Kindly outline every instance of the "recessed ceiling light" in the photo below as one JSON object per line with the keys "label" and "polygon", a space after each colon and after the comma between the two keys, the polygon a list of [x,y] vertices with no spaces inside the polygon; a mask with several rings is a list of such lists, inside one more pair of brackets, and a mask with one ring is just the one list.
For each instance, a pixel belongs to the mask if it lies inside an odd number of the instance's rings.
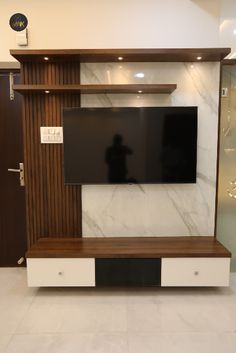
{"label": "recessed ceiling light", "polygon": [[142,90],[138,90],[138,93],[142,93]]}
{"label": "recessed ceiling light", "polygon": [[120,56],[118,58],[119,61],[122,61],[124,59],[122,58],[124,57]]}
{"label": "recessed ceiling light", "polygon": [[203,57],[199,56],[198,55],[197,60],[202,60],[202,58]]}
{"label": "recessed ceiling light", "polygon": [[47,61],[49,60],[49,57],[44,57],[44,60]]}
{"label": "recessed ceiling light", "polygon": [[143,72],[139,72],[138,74],[137,72],[134,76],[138,78],[143,78],[145,76]]}
{"label": "recessed ceiling light", "polygon": [[51,92],[49,90],[45,90],[45,93],[48,94]]}

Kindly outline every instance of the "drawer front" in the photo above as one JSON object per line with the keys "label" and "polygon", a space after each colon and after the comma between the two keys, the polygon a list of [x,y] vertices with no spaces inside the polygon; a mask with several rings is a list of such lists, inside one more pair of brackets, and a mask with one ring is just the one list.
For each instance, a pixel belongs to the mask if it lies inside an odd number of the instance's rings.
{"label": "drawer front", "polygon": [[95,260],[92,258],[48,258],[31,258],[27,260],[27,266],[28,286],[32,287],[37,286],[43,287],[44,286],[95,286]]}
{"label": "drawer front", "polygon": [[162,258],[161,283],[162,286],[229,286],[230,262],[230,258]]}

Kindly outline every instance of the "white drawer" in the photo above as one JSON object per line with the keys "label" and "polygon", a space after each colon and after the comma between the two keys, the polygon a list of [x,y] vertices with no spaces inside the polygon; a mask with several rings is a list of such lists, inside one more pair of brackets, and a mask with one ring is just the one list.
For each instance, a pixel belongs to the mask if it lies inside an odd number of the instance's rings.
{"label": "white drawer", "polygon": [[95,259],[91,258],[28,258],[27,261],[27,266],[28,286],[32,287],[37,286],[78,286],[95,286]]}
{"label": "white drawer", "polygon": [[162,258],[161,281],[161,285],[164,286],[229,286],[230,262],[230,258]]}

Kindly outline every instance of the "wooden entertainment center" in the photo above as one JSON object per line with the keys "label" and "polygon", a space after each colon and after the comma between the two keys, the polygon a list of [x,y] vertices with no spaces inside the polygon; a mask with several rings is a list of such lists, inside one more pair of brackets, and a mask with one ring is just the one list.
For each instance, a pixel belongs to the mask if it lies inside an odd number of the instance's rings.
{"label": "wooden entertainment center", "polygon": [[228,286],[229,279],[230,252],[213,237],[190,237],[134,237],[112,238],[80,238],[74,239],[42,238],[27,252],[28,280],[29,286],[128,286],[134,285],[139,286]]}
{"label": "wooden entertainment center", "polygon": [[61,126],[61,107],[80,107],[80,94],[111,93],[146,93],[171,94],[177,87],[176,83],[160,84],[80,85],[80,63],[88,62],[119,62],[119,56],[125,62],[174,62],[221,61],[231,52],[229,48],[198,49],[103,49],[59,50],[11,50],[11,54],[21,63],[22,83],[13,88],[24,95],[23,125],[26,192],[28,251],[26,255],[29,286],[147,286],[227,286],[229,279],[230,252],[212,236],[159,237],[81,238],[81,186],[65,186],[63,179],[63,153],[61,145],[40,145],[39,132],[40,126]]}

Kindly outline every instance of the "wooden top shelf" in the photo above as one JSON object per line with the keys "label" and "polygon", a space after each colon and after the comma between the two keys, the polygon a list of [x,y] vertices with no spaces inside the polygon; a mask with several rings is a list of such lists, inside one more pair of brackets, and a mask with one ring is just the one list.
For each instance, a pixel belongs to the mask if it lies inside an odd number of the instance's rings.
{"label": "wooden top shelf", "polygon": [[76,93],[76,92],[85,94],[106,93],[125,93],[142,94],[147,93],[170,94],[177,88],[176,84],[120,84],[106,85],[102,84],[96,85],[97,84],[89,85],[28,85],[23,85],[19,84],[13,86],[13,89],[21,93],[28,93],[32,92],[39,93]]}
{"label": "wooden top shelf", "polygon": [[223,65],[236,65],[236,59],[224,59],[222,62]]}
{"label": "wooden top shelf", "polygon": [[42,238],[37,241],[26,254],[26,258],[86,258],[90,257],[95,258],[149,258],[172,257],[231,257],[231,253],[219,242],[214,237],[200,236],[184,237],[144,237],[100,238]]}
{"label": "wooden top shelf", "polygon": [[[181,48],[167,49],[147,48],[145,49],[78,49],[52,50],[48,49],[44,50],[10,50],[11,55],[22,63],[27,62],[43,62],[45,63],[58,61],[59,62],[73,61],[84,62],[192,62],[199,61],[199,56],[201,61],[221,61],[231,52],[230,48]],[[44,60],[46,56],[49,60]]]}

